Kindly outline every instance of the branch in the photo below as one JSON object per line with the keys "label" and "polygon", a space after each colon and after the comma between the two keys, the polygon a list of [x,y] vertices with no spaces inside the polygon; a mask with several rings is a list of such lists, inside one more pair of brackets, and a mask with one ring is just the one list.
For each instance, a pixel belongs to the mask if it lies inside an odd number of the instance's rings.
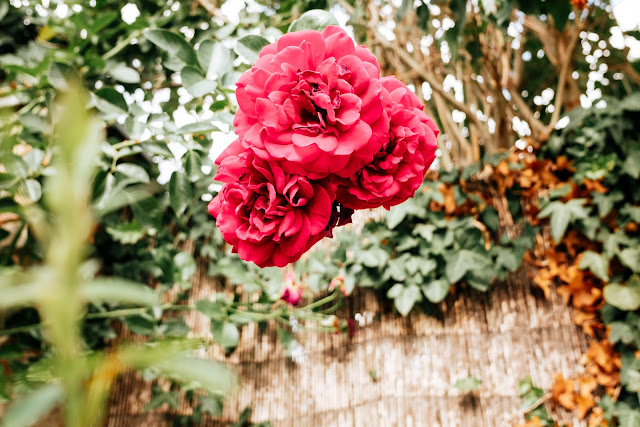
{"label": "branch", "polygon": [[417,72],[419,76],[423,78],[430,85],[433,90],[442,96],[442,98],[455,108],[465,113],[468,120],[474,123],[481,129],[486,128],[485,124],[478,119],[468,106],[456,100],[452,94],[444,90],[441,83],[419,64],[415,61],[407,51],[392,43],[379,33],[376,27],[370,27],[373,34],[380,44],[386,48],[391,50],[403,60],[406,64]]}
{"label": "branch", "polygon": [[558,80],[558,84],[555,102],[554,103],[554,110],[550,121],[542,135],[543,141],[546,141],[550,136],[559,120],[563,104],[569,70],[570,66],[573,61],[573,55],[582,27],[578,17],[576,17],[576,22],[569,42],[563,56]]}

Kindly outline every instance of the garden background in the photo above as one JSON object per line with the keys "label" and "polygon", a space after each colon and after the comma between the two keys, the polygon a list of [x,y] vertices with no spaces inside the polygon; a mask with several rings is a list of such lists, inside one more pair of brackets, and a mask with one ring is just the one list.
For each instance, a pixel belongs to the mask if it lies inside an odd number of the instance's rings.
{"label": "garden background", "polygon": [[[640,68],[636,59],[640,35],[631,16],[640,14],[636,2],[487,0],[217,2],[208,0],[188,2],[94,0],[81,2],[0,0],[0,413],[3,425],[253,425],[587,425],[640,426],[640,185]],[[440,129],[438,158],[415,197],[389,210],[369,211],[290,267],[260,269],[230,253],[205,206],[221,187],[213,181],[214,159],[233,139],[234,81],[256,60],[259,50],[288,31],[323,28],[337,23],[376,54],[384,75],[395,75],[415,91]],[[280,300],[283,286],[302,287],[305,297],[297,307]]]}

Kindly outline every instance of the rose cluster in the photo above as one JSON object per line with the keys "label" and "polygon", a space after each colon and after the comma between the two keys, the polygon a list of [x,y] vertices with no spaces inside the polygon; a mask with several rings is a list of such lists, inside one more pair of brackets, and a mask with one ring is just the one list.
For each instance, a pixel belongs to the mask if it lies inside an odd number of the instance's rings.
{"label": "rose cluster", "polygon": [[215,218],[224,238],[244,260],[255,262],[259,266],[283,266],[294,261],[325,236],[330,236],[334,227],[349,223],[354,209],[382,207],[388,208],[409,199],[421,184],[424,174],[435,158],[437,127],[425,113],[416,95],[395,77],[380,77],[380,67],[374,55],[363,46],[356,47],[345,31],[333,25],[322,31],[300,31],[286,34],[276,42],[263,48],[256,63],[237,82],[236,95],[239,107],[234,119],[235,130],[238,137],[215,161],[219,166],[215,179],[225,184],[209,205],[209,211]]}

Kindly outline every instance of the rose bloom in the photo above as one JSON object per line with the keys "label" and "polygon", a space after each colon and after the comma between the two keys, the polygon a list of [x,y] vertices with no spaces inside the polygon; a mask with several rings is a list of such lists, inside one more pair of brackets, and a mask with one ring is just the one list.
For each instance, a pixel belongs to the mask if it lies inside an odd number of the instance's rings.
{"label": "rose bloom", "polygon": [[329,26],[321,32],[308,30],[286,34],[275,43],[264,47],[257,62],[238,79],[236,94],[239,107],[234,119],[235,130],[246,149],[250,149],[261,159],[277,163],[286,172],[317,179],[333,174],[346,178],[369,163],[387,140],[389,121],[383,109],[379,65],[374,55],[363,46],[356,47],[345,31],[335,26]]}
{"label": "rose bloom", "polygon": [[437,146],[436,139],[439,132],[435,124],[422,110],[422,106],[417,96],[405,85],[392,76],[380,79],[385,91],[385,109],[390,119],[390,129],[388,138],[369,164],[352,176],[345,179],[333,179],[339,187],[337,198],[343,206],[353,209],[372,208],[383,206],[387,209],[403,202],[412,196],[421,184],[425,173],[434,160]]}
{"label": "rose bloom", "polygon": [[295,283],[295,276],[293,272],[288,272],[285,277],[285,284],[281,291],[281,299],[290,304],[294,306],[298,305],[302,298],[303,292],[302,285]]}
{"label": "rose bloom", "polygon": [[308,178],[286,173],[278,165],[270,163],[257,157],[250,151],[244,151],[237,140],[216,161],[220,165],[215,179],[225,183],[221,191],[209,204],[209,212],[216,218],[218,226],[225,240],[243,260],[252,261],[261,267],[272,266],[282,267],[297,260],[309,249],[326,235],[330,226],[335,196],[335,186],[326,180],[322,181],[312,181]]}

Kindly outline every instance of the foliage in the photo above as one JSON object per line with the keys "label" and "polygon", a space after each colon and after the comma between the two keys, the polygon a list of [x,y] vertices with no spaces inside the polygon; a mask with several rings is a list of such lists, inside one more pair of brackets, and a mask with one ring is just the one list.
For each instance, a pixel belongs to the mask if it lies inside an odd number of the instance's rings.
{"label": "foliage", "polygon": [[[555,134],[542,151],[543,156],[556,159],[559,180],[548,193],[553,201],[543,199],[539,218],[550,217],[551,232],[558,245],[545,253],[552,264],[539,272],[538,283],[544,286],[556,278],[563,284],[558,290],[565,299],[584,312],[577,318],[587,333],[600,340],[592,343],[585,357],[589,362],[585,374],[574,381],[581,383],[579,395],[561,378],[553,387],[570,391],[557,393],[557,397],[566,396],[560,403],[568,409],[576,409],[582,418],[590,414],[592,419],[617,419],[618,425],[635,425],[640,416],[640,402],[638,398],[640,371],[636,353],[640,348],[637,333],[637,312],[640,307],[640,287],[638,250],[640,243],[638,228],[640,221],[640,192],[636,183],[640,173],[637,166],[640,159],[640,97],[635,94],[621,99],[606,98],[606,108],[577,109],[569,115],[569,125]],[[596,385],[604,387],[607,394],[596,403]],[[592,313],[597,311],[601,314],[603,326]]]}
{"label": "foliage", "polygon": [[24,395],[25,401],[17,400],[7,411],[3,425],[31,425],[58,404],[64,402],[65,424],[71,426],[99,425],[101,409],[106,400],[110,386],[120,372],[134,368],[155,368],[159,373],[187,382],[194,382],[197,386],[215,393],[229,393],[234,387],[235,375],[215,362],[189,357],[189,350],[200,347],[201,343],[185,341],[159,341],[142,346],[127,345],[112,349],[109,353],[83,351],[79,333],[79,322],[85,301],[119,303],[157,307],[160,302],[158,295],[146,286],[116,279],[94,280],[95,267],[84,262],[85,244],[92,230],[92,210],[88,203],[96,164],[85,159],[94,159],[101,142],[101,123],[88,118],[85,109],[84,91],[71,84],[62,104],[52,104],[54,119],[52,147],[57,152],[52,165],[56,172],[46,180],[44,210],[34,204],[22,211],[42,245],[45,263],[25,270],[12,269],[4,276],[0,308],[9,309],[33,304],[37,307],[48,342],[48,349],[40,360],[27,369],[24,384],[14,383],[12,393]]}
{"label": "foliage", "polygon": [[[345,294],[350,294],[355,285],[380,289],[393,301],[396,308],[402,315],[407,315],[416,304],[423,302],[427,305],[438,303],[445,299],[454,284],[462,282],[479,291],[486,291],[494,280],[504,280],[507,273],[516,271],[521,264],[526,251],[532,247],[536,229],[522,219],[517,224],[522,233],[517,238],[513,234],[516,228],[509,230],[501,229],[491,192],[491,184],[484,180],[471,178],[473,174],[481,169],[480,164],[467,169],[457,170],[427,180],[415,197],[400,205],[394,207],[381,219],[367,222],[362,230],[340,233],[336,236],[339,246],[331,246],[328,251],[317,251],[296,266],[297,271],[306,273],[306,280],[311,290],[318,290],[337,277]],[[511,191],[508,195],[516,214],[520,209],[518,194]],[[506,155],[489,159],[494,162],[506,161]]]}

